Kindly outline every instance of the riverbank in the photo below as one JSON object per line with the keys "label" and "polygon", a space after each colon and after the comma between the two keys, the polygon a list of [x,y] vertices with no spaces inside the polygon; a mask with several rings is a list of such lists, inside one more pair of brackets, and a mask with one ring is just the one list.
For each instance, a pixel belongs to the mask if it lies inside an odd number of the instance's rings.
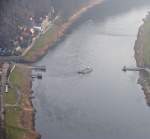
{"label": "riverbank", "polygon": [[[32,71],[27,68],[27,66],[23,65],[17,65],[10,78],[11,82],[15,87],[19,88],[21,94],[21,98],[18,107],[14,104],[16,100],[12,99],[11,98],[11,103],[13,103],[13,104],[8,105],[7,103],[8,108],[6,108],[5,122],[6,124],[6,132],[7,138],[16,139],[36,139],[40,138],[39,134],[35,131],[34,124],[35,119],[34,118],[34,109],[32,105],[31,94],[32,96],[32,79],[31,75]],[[30,49],[24,57],[24,61],[26,61],[32,63],[37,61],[46,54],[49,48],[53,46],[64,36],[67,31],[76,20],[84,13],[89,9],[101,3],[104,0],[90,0],[87,4],[78,9],[76,13],[69,18],[66,22],[60,19],[54,27],[54,28],[48,30],[42,37],[43,38],[42,43],[38,44],[39,38],[33,47],[30,48]],[[10,99],[10,97],[14,98],[14,94],[12,96],[12,92],[8,98]],[[11,91],[14,92],[14,90]]]}
{"label": "riverbank", "polygon": [[90,0],[86,5],[82,5],[70,18],[69,17],[67,21],[65,21],[60,18],[58,22],[55,23],[55,25],[53,25],[53,28],[51,28],[43,35],[38,38],[40,39],[37,39],[34,46],[28,51],[24,57],[24,61],[25,61],[33,63],[37,61],[47,53],[48,49],[55,45],[58,41],[62,39],[67,31],[76,20],[80,18],[80,16],[88,10],[92,8],[97,5],[101,4],[104,1],[102,0]]}
{"label": "riverbank", "polygon": [[34,108],[33,108],[31,99],[32,92],[31,87],[32,89],[32,84],[31,71],[27,66],[18,64],[19,65],[16,65],[10,76],[9,85],[10,83],[9,92],[6,94],[4,94],[5,110],[5,126],[6,138],[10,139],[36,139],[40,138],[39,134],[35,131],[34,124]]}
{"label": "riverbank", "polygon": [[[143,21],[144,21],[143,25],[140,26],[136,42],[135,43],[135,48],[134,46],[135,52],[135,58],[136,60],[137,66],[142,67],[146,67],[144,66],[149,67],[150,65],[150,38],[149,40],[150,34],[150,12]],[[148,106],[150,106],[150,73],[142,72],[142,70],[139,74],[139,78],[138,83],[141,85],[144,92],[146,101]]]}

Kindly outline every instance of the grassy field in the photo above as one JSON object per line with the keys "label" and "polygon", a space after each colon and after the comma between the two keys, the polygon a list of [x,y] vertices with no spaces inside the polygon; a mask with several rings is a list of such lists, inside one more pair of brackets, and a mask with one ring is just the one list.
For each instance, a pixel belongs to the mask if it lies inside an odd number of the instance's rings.
{"label": "grassy field", "polygon": [[[20,120],[21,114],[21,108],[20,104],[19,106],[14,106],[12,105],[16,104],[16,90],[12,88],[9,88],[9,92],[4,95],[4,98],[5,104],[9,104],[11,106],[7,107],[6,106],[5,113],[5,126],[6,134],[7,138],[12,139],[20,139],[24,136],[23,135],[27,133],[28,131],[22,128],[21,125],[21,118]],[[10,77],[10,82],[11,82],[13,86],[18,86],[16,87],[21,88],[21,86],[23,83],[25,79],[25,78],[21,70],[17,67],[16,67],[14,71],[12,73]]]}
{"label": "grassy field", "polygon": [[6,108],[5,115],[5,129],[7,138],[12,139],[20,139],[23,137],[23,133],[24,135],[27,131],[24,129],[23,129],[19,126],[20,122],[20,115],[21,109],[18,107],[8,107],[10,108]]}
{"label": "grassy field", "polygon": [[12,88],[10,90],[9,88],[9,93],[5,93],[4,96],[4,100],[5,104],[9,104],[13,105],[16,104],[17,99],[16,90]]}
{"label": "grassy field", "polygon": [[12,73],[11,72],[10,78],[10,82],[11,82],[13,86],[18,86],[16,87],[21,88],[22,84],[25,82],[26,78],[25,78],[23,73],[21,69],[20,68],[16,66],[16,67]]}

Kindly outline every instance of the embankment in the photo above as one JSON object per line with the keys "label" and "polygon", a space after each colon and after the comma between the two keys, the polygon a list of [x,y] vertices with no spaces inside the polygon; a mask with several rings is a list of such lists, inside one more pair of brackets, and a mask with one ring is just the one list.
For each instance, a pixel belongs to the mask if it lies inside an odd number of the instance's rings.
{"label": "embankment", "polygon": [[[150,63],[150,58],[149,60],[150,55],[149,51],[150,47],[150,43],[149,39],[150,35],[150,15],[147,15],[145,19],[143,21],[145,22],[140,26],[136,42],[135,43],[135,48],[134,46],[135,52],[135,57],[137,66],[142,67],[149,67]],[[138,84],[139,83],[141,85],[144,92],[146,101],[148,106],[150,106],[150,73],[145,72],[141,71],[139,74]]]}
{"label": "embankment", "polygon": [[[6,94],[4,94],[5,104],[5,124],[6,138],[11,139],[36,139],[40,138],[39,134],[35,131],[34,124],[34,110],[31,99],[30,100],[32,93],[32,89],[31,91],[32,85],[31,71],[28,67],[28,66],[20,64],[17,64],[14,69],[10,75],[9,85],[10,83],[9,92]],[[17,87],[17,91],[13,89]]]}
{"label": "embankment", "polygon": [[101,4],[104,1],[102,0],[90,0],[87,4],[80,7],[80,9],[79,9],[65,22],[63,22],[63,21],[56,25],[54,29],[51,33],[47,33],[47,34],[43,40],[42,39],[42,44],[39,45],[41,45],[40,47],[36,46],[40,44],[38,44],[33,46],[24,57],[24,61],[31,62],[33,63],[37,61],[47,53],[48,49],[58,42],[56,41],[58,41],[64,36],[67,31],[76,20],[80,18],[80,16],[88,10],[92,8],[97,5]]}

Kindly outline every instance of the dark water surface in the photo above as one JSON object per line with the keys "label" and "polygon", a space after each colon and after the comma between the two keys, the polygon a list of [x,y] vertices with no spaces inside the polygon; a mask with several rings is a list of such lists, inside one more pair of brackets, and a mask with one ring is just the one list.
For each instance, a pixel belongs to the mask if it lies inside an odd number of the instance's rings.
{"label": "dark water surface", "polygon": [[[35,107],[37,111],[36,116],[36,128],[41,134],[43,139],[150,139],[150,108],[146,105],[145,98],[140,86],[137,83],[138,73],[134,72],[124,73],[121,70],[124,65],[135,67],[134,52],[133,48],[139,26],[142,24],[142,20],[150,8],[149,0],[127,0],[125,1],[121,0],[117,2],[117,0],[107,0],[103,5],[98,6],[94,9],[89,11],[79,22],[80,25],[73,30],[68,34],[66,39],[56,47],[50,50],[48,54],[39,62],[37,64],[47,66],[47,72],[43,76],[43,81],[34,81],[33,85],[34,95],[36,97],[33,101]],[[87,66],[90,66],[94,69],[92,73],[85,75],[78,75],[77,71]]]}

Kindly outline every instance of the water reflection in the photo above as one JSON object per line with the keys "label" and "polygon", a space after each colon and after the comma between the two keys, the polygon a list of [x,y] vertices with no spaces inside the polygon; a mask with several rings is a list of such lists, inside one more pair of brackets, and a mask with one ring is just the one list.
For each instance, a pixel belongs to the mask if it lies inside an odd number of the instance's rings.
{"label": "water reflection", "polygon": [[[41,82],[34,82],[34,87],[36,99],[32,100],[37,110],[36,119],[36,127],[41,134],[43,139],[50,139],[48,138],[57,139],[101,139],[142,139],[140,138],[149,139],[150,122],[149,118],[150,112],[145,105],[145,100],[143,100],[143,92],[137,84],[138,73],[132,72],[124,74],[121,70],[123,65],[134,66],[136,65],[134,58],[134,51],[133,49],[139,25],[141,24],[141,20],[145,15],[147,11],[147,8],[135,10],[120,15],[119,12],[114,18],[105,16],[108,19],[104,21],[95,13],[99,19],[85,22],[67,37],[65,41],[61,43],[58,47],[52,50],[37,64],[42,65],[47,65],[47,72]],[[83,65],[89,65],[93,68],[93,72],[85,76],[80,76],[77,74],[73,74]],[[107,12],[104,7],[103,13]],[[90,14],[89,12],[89,17],[94,18]],[[114,10],[118,11],[116,6]],[[118,34],[123,34],[120,36],[116,35]],[[73,76],[69,76],[71,72]]]}

